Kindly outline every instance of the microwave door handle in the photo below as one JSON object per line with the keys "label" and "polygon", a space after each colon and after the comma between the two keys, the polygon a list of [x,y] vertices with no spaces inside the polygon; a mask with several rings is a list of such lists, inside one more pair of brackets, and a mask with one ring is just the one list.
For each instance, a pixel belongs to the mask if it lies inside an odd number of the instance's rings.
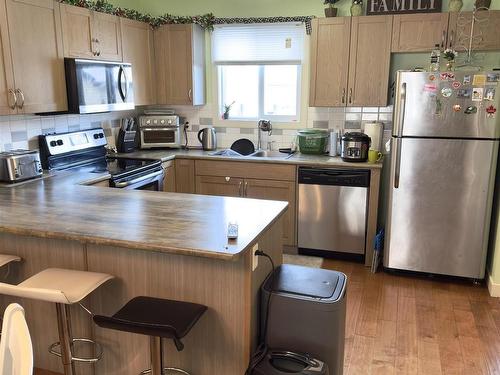
{"label": "microwave door handle", "polygon": [[[118,82],[118,86],[119,92],[123,102],[125,102],[127,98],[128,94],[128,80],[125,71],[121,65],[119,69]],[[125,83],[125,89],[123,89],[122,78],[124,79]]]}

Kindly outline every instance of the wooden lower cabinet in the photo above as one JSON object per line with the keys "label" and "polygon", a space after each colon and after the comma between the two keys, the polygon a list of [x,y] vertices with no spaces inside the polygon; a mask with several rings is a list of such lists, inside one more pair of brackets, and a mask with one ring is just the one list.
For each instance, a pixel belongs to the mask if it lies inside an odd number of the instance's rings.
{"label": "wooden lower cabinet", "polygon": [[246,179],[244,182],[244,191],[245,197],[249,198],[287,201],[289,204],[288,210],[283,219],[283,234],[284,244],[290,246],[295,246],[296,220],[295,221],[296,213],[295,201],[296,193],[296,186],[295,182],[287,181],[263,180],[255,179]]}
{"label": "wooden lower cabinet", "polygon": [[195,183],[195,160],[179,159],[175,160],[175,180],[176,192],[181,193],[189,193],[193,194],[196,192]]}
{"label": "wooden lower cabinet", "polygon": [[229,196],[234,197],[241,197],[242,193],[244,180],[240,178],[227,177],[215,176],[196,176],[196,193],[204,195]]}
{"label": "wooden lower cabinet", "polygon": [[218,161],[196,160],[196,194],[209,195],[240,197],[269,200],[285,201],[289,203],[289,208],[283,219],[283,233],[284,245],[291,246],[296,246],[296,190],[295,167],[291,165],[247,163]]}
{"label": "wooden lower cabinet", "polygon": [[162,166],[165,174],[164,176],[163,187],[163,191],[166,192],[176,192],[176,184],[175,165],[174,161],[170,161],[163,163],[163,165]]}

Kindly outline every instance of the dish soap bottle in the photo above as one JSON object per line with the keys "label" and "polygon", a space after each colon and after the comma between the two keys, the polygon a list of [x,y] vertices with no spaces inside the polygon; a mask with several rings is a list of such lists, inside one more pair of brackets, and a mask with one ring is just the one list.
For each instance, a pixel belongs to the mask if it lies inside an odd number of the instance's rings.
{"label": "dish soap bottle", "polygon": [[435,71],[439,71],[440,67],[440,57],[441,53],[440,49],[439,44],[436,44],[434,49],[432,51],[430,57],[430,71],[435,72]]}

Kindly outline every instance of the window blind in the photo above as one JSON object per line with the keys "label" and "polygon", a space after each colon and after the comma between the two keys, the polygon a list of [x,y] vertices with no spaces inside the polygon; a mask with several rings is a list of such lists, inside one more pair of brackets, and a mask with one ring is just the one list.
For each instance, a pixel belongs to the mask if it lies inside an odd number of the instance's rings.
{"label": "window blind", "polygon": [[283,62],[300,64],[303,58],[304,50],[304,29],[303,25],[295,23],[281,23],[277,24],[256,24],[224,25],[216,26],[212,34],[212,59],[215,64],[255,64],[278,63]]}

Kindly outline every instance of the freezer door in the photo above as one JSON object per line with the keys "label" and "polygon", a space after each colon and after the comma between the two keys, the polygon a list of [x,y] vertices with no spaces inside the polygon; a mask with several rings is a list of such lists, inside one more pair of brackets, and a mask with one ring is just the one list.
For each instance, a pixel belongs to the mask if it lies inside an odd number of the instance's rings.
{"label": "freezer door", "polygon": [[[498,145],[497,141],[480,140],[410,139],[393,139],[391,174],[391,183],[389,187],[387,234],[384,261],[384,266],[391,268],[482,279],[484,275],[494,178]],[[398,171],[398,148],[400,152],[400,165]]]}
{"label": "freezer door", "polygon": [[[448,72],[453,75],[453,79],[442,79],[440,72],[398,72],[397,76],[393,136],[435,137],[460,138],[500,138],[500,113],[489,117],[486,109],[492,106],[497,109],[500,107],[500,89],[497,82],[488,82],[487,78],[494,79],[499,72],[484,73],[472,72]],[[472,101],[472,91],[481,88],[483,101]],[[485,84],[481,86],[472,85],[475,75],[484,76]],[[475,107],[474,113],[466,114],[466,110],[468,106]],[[471,84],[463,84],[469,80]],[[493,99],[488,101],[487,97]]]}

